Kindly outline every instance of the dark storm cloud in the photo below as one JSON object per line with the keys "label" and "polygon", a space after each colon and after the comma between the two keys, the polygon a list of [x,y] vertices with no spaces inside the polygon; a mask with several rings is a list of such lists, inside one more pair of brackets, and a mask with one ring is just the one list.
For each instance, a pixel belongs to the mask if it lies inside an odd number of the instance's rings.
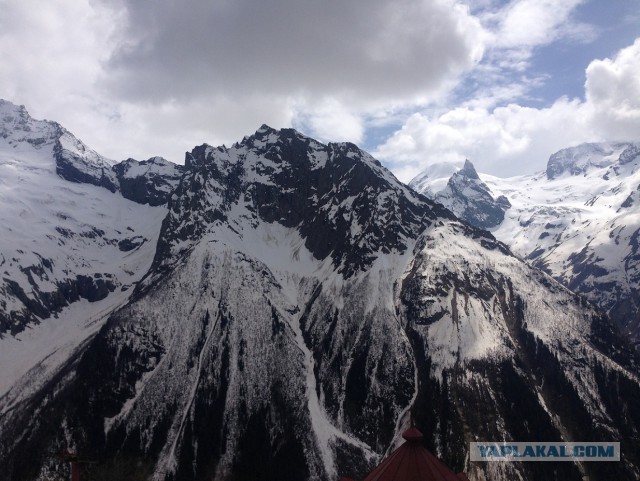
{"label": "dark storm cloud", "polygon": [[159,101],[166,99],[196,98],[201,95],[233,96],[258,92],[279,95],[325,96],[342,95],[364,100],[395,100],[427,94],[477,61],[482,52],[481,29],[478,22],[462,7],[449,0],[326,0],[322,1],[302,0],[195,0],[191,1],[163,0],[144,2],[137,0],[104,0],[118,9],[125,7],[127,24],[120,33],[120,44],[110,59],[108,85],[126,98]]}

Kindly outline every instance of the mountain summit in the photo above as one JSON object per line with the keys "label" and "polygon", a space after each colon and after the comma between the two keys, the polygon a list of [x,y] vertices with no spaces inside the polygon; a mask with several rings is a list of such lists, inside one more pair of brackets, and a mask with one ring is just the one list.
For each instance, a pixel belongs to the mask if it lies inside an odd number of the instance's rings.
{"label": "mountain summit", "polygon": [[496,200],[492,195],[491,191],[478,175],[473,165],[469,160],[465,160],[463,168],[452,175],[444,189],[435,195],[435,200],[441,203],[467,222],[482,229],[489,229],[498,225],[503,221],[505,213],[511,206],[506,196],[499,196]]}
{"label": "mountain summit", "polygon": [[[275,130],[265,126],[229,148],[204,144],[193,149],[165,205],[145,207],[165,214],[153,243],[155,256],[122,303],[92,323],[99,325],[54,369],[46,370],[27,393],[19,388],[27,382],[21,377],[0,400],[0,472],[13,481],[49,479],[60,474],[60,466],[46,454],[71,447],[96,462],[91,474],[98,479],[215,480],[334,480],[339,474],[360,478],[398,443],[411,418],[425,435],[425,444],[456,471],[466,471],[471,479],[528,480],[637,479],[640,469],[637,451],[623,447],[623,462],[584,466],[572,463],[492,463],[471,465],[466,459],[470,439],[619,440],[626,446],[635,445],[640,429],[640,389],[634,355],[603,314],[542,272],[522,262],[490,234],[458,220],[449,210],[406,187],[369,155],[349,143],[322,144],[291,129]],[[141,206],[105,184],[58,178],[59,182]]]}
{"label": "mountain summit", "polygon": [[101,301],[119,289],[126,290],[144,274],[146,261],[133,259],[139,252],[148,251],[143,257],[152,257],[164,209],[146,208],[166,204],[168,195],[173,191],[182,167],[157,158],[141,162],[131,159],[117,164],[95,152],[57,123],[32,119],[24,107],[2,100],[0,104],[0,200],[4,207],[0,213],[4,232],[0,239],[0,265],[3,274],[0,280],[0,337],[7,334],[15,335],[58,313],[66,307],[83,299],[93,302]]}

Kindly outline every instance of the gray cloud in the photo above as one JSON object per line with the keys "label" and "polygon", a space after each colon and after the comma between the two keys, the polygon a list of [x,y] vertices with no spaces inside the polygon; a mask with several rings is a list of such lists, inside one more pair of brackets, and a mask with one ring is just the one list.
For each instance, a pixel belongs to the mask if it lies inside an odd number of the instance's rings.
{"label": "gray cloud", "polygon": [[105,84],[125,98],[158,102],[168,99],[182,99],[216,95],[226,97],[261,92],[268,95],[314,97],[335,96],[352,102],[395,101],[422,96],[438,88],[444,82],[477,62],[482,52],[481,25],[465,8],[449,0],[352,0],[348,1],[276,0],[251,1],[247,0],[195,0],[188,2],[176,0],[157,0],[151,4],[137,0],[104,0],[117,9],[126,8],[126,22],[120,33],[121,42],[109,61]]}

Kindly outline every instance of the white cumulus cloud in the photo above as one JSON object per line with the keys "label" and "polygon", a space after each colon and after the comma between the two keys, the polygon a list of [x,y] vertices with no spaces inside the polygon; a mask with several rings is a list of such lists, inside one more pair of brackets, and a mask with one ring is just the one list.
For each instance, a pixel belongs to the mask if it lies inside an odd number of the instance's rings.
{"label": "white cumulus cloud", "polygon": [[416,113],[374,153],[385,161],[406,181],[429,165],[444,161],[459,161],[465,158],[471,159],[480,171],[500,175],[511,175],[545,169],[549,155],[561,148],[583,142],[610,140],[640,140],[640,38],[633,45],[622,50],[613,58],[593,61],[586,70],[585,100],[560,98],[547,108],[524,107],[514,103],[491,109],[480,106],[459,107],[437,115]]}
{"label": "white cumulus cloud", "polygon": [[635,139],[640,138],[640,39],[637,39],[632,46],[623,49],[612,59],[595,60],[587,67],[586,94],[587,106],[591,109],[590,116],[591,124],[604,136],[612,140]]}

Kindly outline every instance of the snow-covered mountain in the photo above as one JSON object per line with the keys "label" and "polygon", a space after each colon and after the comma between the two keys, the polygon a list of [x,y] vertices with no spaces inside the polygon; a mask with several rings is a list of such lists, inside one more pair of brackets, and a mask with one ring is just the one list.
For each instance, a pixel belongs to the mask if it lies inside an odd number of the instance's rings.
{"label": "snow-covered mountain", "polygon": [[[56,123],[32,119],[23,107],[0,100],[0,219],[3,227],[0,242],[0,397],[22,376],[22,388],[13,390],[22,396],[41,374],[58,365],[84,339],[94,333],[114,308],[126,302],[135,284],[151,266],[162,219],[166,216],[166,206],[160,206],[158,191],[165,191],[165,198],[175,185],[180,167],[158,159],[139,163],[133,160],[117,164],[97,154]],[[154,181],[157,174],[162,176],[161,182]]]}
{"label": "snow-covered mountain", "polygon": [[[0,398],[0,476],[13,481],[50,479],[62,473],[61,465],[49,455],[69,447],[98,462],[90,468],[95,479],[216,480],[335,480],[339,474],[361,478],[376,461],[398,443],[412,408],[416,424],[426,435],[426,445],[455,469],[467,471],[471,480],[575,480],[636,479],[640,474],[640,455],[635,448],[640,437],[640,383],[634,351],[620,338],[606,316],[542,272],[521,261],[490,234],[459,221],[449,211],[401,184],[373,158],[349,143],[322,144],[291,129],[275,130],[266,126],[229,148],[203,145],[191,150],[175,189],[170,193],[152,262],[124,306],[114,310],[95,336],[87,338],[33,394],[15,403],[11,393]],[[500,463],[470,464],[467,458],[469,440],[620,440],[623,458],[621,463]],[[98,162],[92,162],[93,175],[76,184],[121,198],[122,188]]]}
{"label": "snow-covered mountain", "polygon": [[[602,143],[598,144],[585,144],[561,150],[550,157],[546,171],[532,175],[504,179],[481,174],[479,182],[497,199],[504,195],[513,206],[506,211],[504,220],[497,225],[488,225],[469,215],[472,206],[485,207],[483,202],[478,203],[478,194],[459,190],[454,197],[446,190],[431,195],[472,224],[489,229],[496,237],[509,245],[513,251],[553,276],[571,289],[583,294],[607,312],[636,343],[640,342],[640,276],[639,270],[640,204],[640,144],[626,143]],[[451,177],[450,182],[461,175],[461,171]]]}
{"label": "snow-covered mountain", "polygon": [[[454,212],[462,219],[477,227],[484,229],[489,229],[502,223],[506,210],[512,206],[506,197],[500,196],[494,198],[490,190],[480,179],[472,163],[467,159],[463,167],[450,177],[445,188],[435,194],[435,200]],[[420,186],[417,181],[409,185],[415,188]],[[432,181],[428,185],[433,186]]]}
{"label": "snow-covered mountain", "polygon": [[413,179],[409,184],[410,187],[430,198],[434,197],[436,193],[441,191],[446,187],[450,177],[461,169],[463,165],[452,162],[443,162],[441,163],[435,163],[430,165]]}

